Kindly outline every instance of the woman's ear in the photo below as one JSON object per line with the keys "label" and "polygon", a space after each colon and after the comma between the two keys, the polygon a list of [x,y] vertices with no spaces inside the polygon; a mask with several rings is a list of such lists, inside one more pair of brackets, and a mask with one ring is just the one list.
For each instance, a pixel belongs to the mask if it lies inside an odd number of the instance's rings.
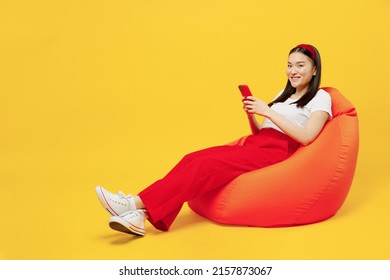
{"label": "woman's ear", "polygon": [[315,66],[314,65],[313,76],[315,76],[317,72],[317,67]]}

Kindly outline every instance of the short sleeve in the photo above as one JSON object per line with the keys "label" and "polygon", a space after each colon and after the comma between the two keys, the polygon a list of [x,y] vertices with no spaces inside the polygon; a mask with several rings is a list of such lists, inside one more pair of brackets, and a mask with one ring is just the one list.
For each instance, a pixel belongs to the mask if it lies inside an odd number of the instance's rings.
{"label": "short sleeve", "polygon": [[328,113],[329,115],[329,120],[332,119],[332,107],[331,96],[325,90],[321,89],[317,92],[316,96],[308,103],[311,103],[310,105],[308,104],[311,112],[320,111],[324,111]]}

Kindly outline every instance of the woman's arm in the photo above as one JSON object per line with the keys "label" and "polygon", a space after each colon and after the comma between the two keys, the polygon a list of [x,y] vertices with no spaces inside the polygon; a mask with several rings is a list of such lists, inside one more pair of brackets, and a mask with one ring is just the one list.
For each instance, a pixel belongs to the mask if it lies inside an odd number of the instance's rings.
{"label": "woman's arm", "polygon": [[293,123],[276,112],[270,108],[269,108],[267,104],[259,99],[253,97],[249,97],[243,101],[245,111],[249,114],[257,114],[265,117],[269,119],[279,127],[284,133],[300,143],[304,145],[310,144],[318,135],[321,131],[329,116],[325,111],[316,111],[312,113],[305,127],[301,127]]}
{"label": "woman's arm", "polygon": [[253,135],[257,134],[261,130],[261,126],[256,119],[255,114],[247,114],[248,116],[248,118],[251,130]]}
{"label": "woman's arm", "polygon": [[[257,134],[261,130],[261,126],[258,122],[256,118],[254,113],[249,113],[247,110],[246,112],[248,117],[250,128],[252,132],[253,135]],[[244,103],[245,99],[245,98],[243,98],[242,100]],[[244,110],[245,108],[245,103],[244,105]]]}

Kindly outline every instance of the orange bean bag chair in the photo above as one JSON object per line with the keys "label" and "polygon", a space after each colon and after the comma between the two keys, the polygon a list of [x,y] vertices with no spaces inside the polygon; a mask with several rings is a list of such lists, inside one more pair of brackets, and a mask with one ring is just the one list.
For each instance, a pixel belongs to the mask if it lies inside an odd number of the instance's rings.
{"label": "orange bean bag chair", "polygon": [[[339,210],[346,198],[353,180],[357,159],[359,142],[357,113],[353,105],[335,88],[323,88],[332,96],[332,107],[333,119],[328,121],[320,134],[315,141],[306,146],[301,146],[291,157],[284,161],[261,169],[242,174],[220,190],[214,191],[188,202],[191,209],[202,216],[219,223],[225,224],[267,227],[280,227],[306,224],[318,222],[331,217]],[[246,138],[244,137],[231,144],[242,144]]]}

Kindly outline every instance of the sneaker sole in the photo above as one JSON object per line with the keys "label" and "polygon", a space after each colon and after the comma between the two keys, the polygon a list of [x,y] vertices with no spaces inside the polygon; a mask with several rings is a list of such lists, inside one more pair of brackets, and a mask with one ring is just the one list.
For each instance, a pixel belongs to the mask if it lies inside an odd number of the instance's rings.
{"label": "sneaker sole", "polygon": [[145,231],[138,228],[137,228],[131,224],[130,223],[128,227],[126,226],[117,221],[110,221],[109,224],[110,228],[114,230],[138,236],[143,236],[145,235]]}
{"label": "sneaker sole", "polygon": [[99,200],[102,205],[108,213],[112,216],[119,216],[119,214],[114,211],[109,205],[103,193],[102,188],[101,186],[97,186],[95,190]]}

